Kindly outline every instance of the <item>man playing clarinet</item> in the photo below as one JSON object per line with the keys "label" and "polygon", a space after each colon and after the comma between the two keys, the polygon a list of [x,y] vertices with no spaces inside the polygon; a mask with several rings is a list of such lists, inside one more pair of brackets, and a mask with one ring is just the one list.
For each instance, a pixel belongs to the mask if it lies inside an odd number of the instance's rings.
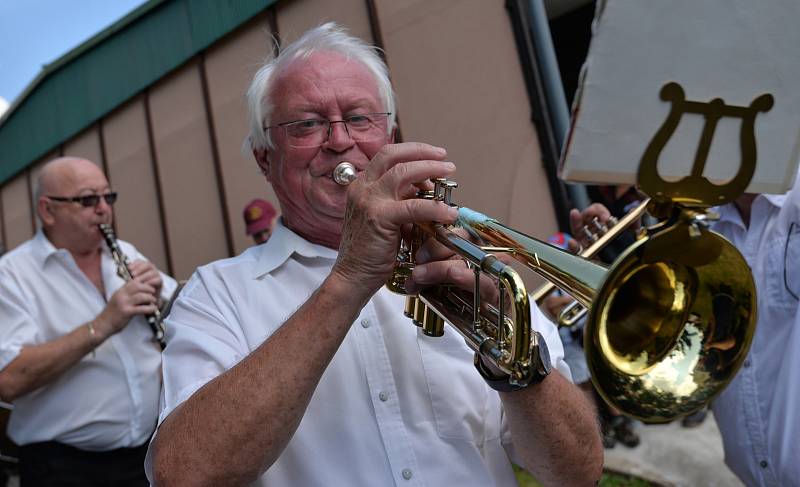
{"label": "man playing clarinet", "polygon": [[161,296],[170,296],[176,282],[162,274],[131,245],[119,240],[119,247],[129,259],[130,281],[121,278],[98,225],[111,223],[116,196],[102,171],[92,161],[64,156],[45,165],[37,178],[35,194],[36,209],[41,228],[34,237],[0,258],[0,399],[15,404],[8,426],[8,434],[20,447],[20,473],[22,485],[51,486],[148,485],[142,466],[148,442],[156,426],[160,388],[160,349],[145,318],[156,313]]}

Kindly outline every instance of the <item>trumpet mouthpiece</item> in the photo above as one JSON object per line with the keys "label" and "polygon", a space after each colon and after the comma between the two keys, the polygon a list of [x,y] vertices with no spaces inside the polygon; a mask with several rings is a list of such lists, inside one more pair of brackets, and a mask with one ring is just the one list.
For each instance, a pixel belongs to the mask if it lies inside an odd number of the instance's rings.
{"label": "trumpet mouthpiece", "polygon": [[357,175],[355,167],[351,162],[343,161],[337,165],[333,172],[332,177],[336,183],[342,186],[346,186],[353,182],[356,179]]}

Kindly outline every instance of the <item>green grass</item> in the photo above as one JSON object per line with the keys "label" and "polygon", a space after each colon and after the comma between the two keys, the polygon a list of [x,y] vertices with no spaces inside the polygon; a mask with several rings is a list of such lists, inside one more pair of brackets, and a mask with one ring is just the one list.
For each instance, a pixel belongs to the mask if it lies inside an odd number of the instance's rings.
{"label": "green grass", "polygon": [[[655,485],[645,480],[632,476],[606,471],[603,475],[599,484],[602,487],[654,487]],[[520,487],[542,487],[531,474],[519,467],[514,466],[514,468]]]}

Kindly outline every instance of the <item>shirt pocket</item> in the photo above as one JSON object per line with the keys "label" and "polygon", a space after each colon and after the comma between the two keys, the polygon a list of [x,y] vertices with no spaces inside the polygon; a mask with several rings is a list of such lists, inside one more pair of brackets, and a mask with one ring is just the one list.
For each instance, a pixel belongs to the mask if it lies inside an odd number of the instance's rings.
{"label": "shirt pocket", "polygon": [[499,407],[499,398],[489,390],[473,365],[473,353],[458,333],[446,329],[445,336],[433,338],[418,332],[418,341],[424,373],[430,398],[438,435],[442,438],[482,443],[487,440],[499,438],[501,429],[499,415],[494,413]]}
{"label": "shirt pocket", "polygon": [[800,295],[800,224],[794,222],[790,224],[787,232],[772,239],[766,244],[763,250],[765,258],[765,274],[763,278],[767,299],[762,301],[758,304],[783,311],[796,309]]}

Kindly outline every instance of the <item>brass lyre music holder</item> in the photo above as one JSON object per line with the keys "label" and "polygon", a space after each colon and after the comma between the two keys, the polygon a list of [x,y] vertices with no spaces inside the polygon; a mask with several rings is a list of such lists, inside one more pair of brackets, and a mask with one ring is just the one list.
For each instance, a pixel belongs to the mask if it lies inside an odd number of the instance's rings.
{"label": "brass lyre music holder", "polygon": [[[716,98],[707,103],[686,100],[683,88],[677,82],[669,82],[661,88],[660,99],[673,103],[671,109],[666,119],[646,148],[639,166],[638,181],[640,189],[657,201],[670,201],[687,205],[712,206],[724,204],[730,202],[743,193],[750,182],[755,171],[757,155],[755,136],[755,119],[759,112],[767,112],[772,108],[774,100],[771,94],[761,94],[748,107],[728,105],[720,98]],[[659,174],[657,165],[660,154],[674,133],[684,113],[704,115],[705,122],[690,175],[673,182],[665,181]],[[740,133],[741,163],[735,176],[726,184],[718,185],[711,183],[703,174],[714,134],[719,120],[724,117],[736,117],[742,120]]]}

